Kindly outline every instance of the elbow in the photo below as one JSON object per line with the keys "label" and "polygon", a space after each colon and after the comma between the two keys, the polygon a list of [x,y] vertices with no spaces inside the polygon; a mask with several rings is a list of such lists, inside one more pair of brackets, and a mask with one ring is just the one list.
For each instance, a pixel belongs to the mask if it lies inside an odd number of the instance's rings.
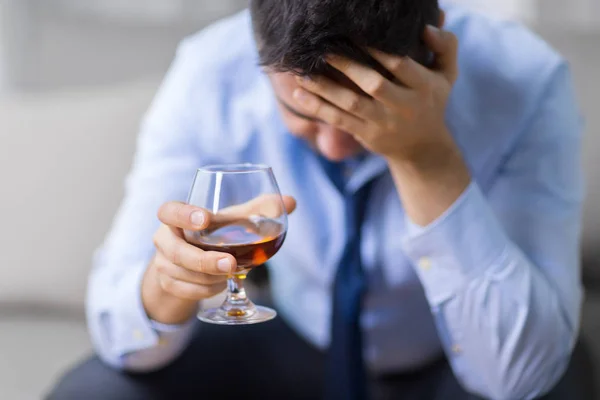
{"label": "elbow", "polygon": [[570,352],[564,351],[565,347],[560,347],[561,351],[557,348],[547,350],[528,357],[516,354],[507,363],[499,362],[504,367],[496,368],[489,368],[481,377],[480,382],[463,382],[467,390],[493,400],[518,400],[539,398],[552,390],[566,371],[570,360]]}
{"label": "elbow", "polygon": [[111,343],[104,337],[98,337],[92,333],[92,342],[95,353],[102,362],[109,367],[118,371],[135,374],[146,374],[158,371],[169,366],[180,356],[184,349],[175,349],[171,348],[167,349],[158,344],[154,346],[137,349],[132,349],[128,352]]}
{"label": "elbow", "polygon": [[106,365],[115,370],[124,370],[124,366],[121,358],[115,350],[114,341],[113,339],[114,333],[110,328],[110,319],[107,314],[95,313],[88,308],[87,311],[87,318],[88,332],[95,355]]}
{"label": "elbow", "polygon": [[[535,399],[545,395],[556,385],[560,376],[554,377],[549,374],[545,382],[544,381],[535,384],[526,382],[513,385],[508,385],[505,387],[498,387],[494,390],[490,391],[486,396],[488,398],[498,400],[516,400]],[[540,389],[540,384],[543,389]]]}
{"label": "elbow", "polygon": [[123,362],[121,358],[108,348],[100,343],[92,334],[91,336],[94,353],[102,363],[111,368],[118,371],[125,371],[129,372]]}
{"label": "elbow", "polygon": [[542,397],[553,389],[562,376],[566,369],[568,362],[560,362],[544,369],[544,372],[539,374],[537,378],[531,381],[525,381],[515,382],[512,378],[499,379],[500,384],[496,385],[483,393],[486,398],[497,400],[511,400],[534,399]]}
{"label": "elbow", "polygon": [[[101,333],[94,329],[89,329],[89,333],[94,353],[102,363],[111,368],[118,371],[129,372],[135,372],[133,371],[129,371],[124,362],[123,358],[119,355],[111,341],[109,335]],[[88,325],[91,325],[91,321],[88,321]]]}
{"label": "elbow", "polygon": [[119,329],[115,329],[108,314],[92,315],[88,314],[88,324],[90,337],[94,351],[98,358],[107,366],[118,371],[137,374],[141,374],[153,372],[161,369],[169,365],[179,356],[180,352],[172,351],[164,351],[158,343],[158,337],[148,337],[146,340],[137,342],[118,340],[114,340],[118,335]]}
{"label": "elbow", "polygon": [[159,347],[152,348],[132,353],[122,357],[122,363],[121,370],[129,373],[138,374],[146,374],[156,372],[168,367],[179,358],[184,350],[184,348],[173,351],[166,352]]}
{"label": "elbow", "polygon": [[[96,354],[102,362],[111,368],[119,371],[136,374],[145,374],[158,371],[167,367],[180,357],[189,344],[191,329],[180,336],[178,340],[160,340],[158,334],[149,330],[145,332],[138,330],[133,331],[133,340],[126,340],[128,335],[118,335],[123,330],[115,327],[111,324],[108,315],[104,313],[105,319],[102,314],[93,318],[88,318],[88,325],[92,343]],[[113,338],[122,336],[120,341]]]}
{"label": "elbow", "polygon": [[133,351],[125,354],[121,351],[113,346],[112,347],[106,346],[104,341],[94,339],[92,334],[92,339],[93,347],[98,358],[106,365],[112,369],[126,373],[137,374],[147,374],[161,370],[171,365],[182,353],[183,349],[176,351],[165,351],[159,346]]}

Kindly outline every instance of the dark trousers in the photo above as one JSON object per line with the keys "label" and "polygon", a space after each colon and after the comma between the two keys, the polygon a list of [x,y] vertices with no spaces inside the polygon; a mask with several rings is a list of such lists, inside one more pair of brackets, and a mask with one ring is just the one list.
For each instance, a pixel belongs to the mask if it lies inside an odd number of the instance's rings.
{"label": "dark trousers", "polygon": [[[294,333],[280,317],[272,322],[250,326],[224,327],[204,324],[200,326],[188,350],[174,363],[161,371],[139,375],[122,373],[107,367],[96,357],[89,359],[66,374],[49,396],[47,400],[158,400],[169,399],[263,399],[268,400],[319,399],[323,390],[325,370],[325,354],[308,344]],[[445,359],[441,359],[431,366],[416,372],[372,378],[371,389],[373,399],[436,400],[470,400],[479,398],[465,392],[458,383]],[[569,369],[554,391],[546,399],[551,400],[594,400],[587,378],[591,373],[591,364],[585,351],[579,345]]]}

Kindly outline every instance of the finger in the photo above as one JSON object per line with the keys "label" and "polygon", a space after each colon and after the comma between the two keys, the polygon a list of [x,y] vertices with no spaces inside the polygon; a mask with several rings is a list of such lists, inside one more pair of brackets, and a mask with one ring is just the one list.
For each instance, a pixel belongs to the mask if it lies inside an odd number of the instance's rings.
{"label": "finger", "polygon": [[159,273],[167,275],[176,280],[201,285],[214,285],[220,283],[227,282],[228,276],[224,275],[211,275],[189,270],[173,263],[169,260],[161,253],[157,252],[154,262]]}
{"label": "finger", "polygon": [[425,85],[429,78],[430,72],[424,67],[409,57],[403,57],[393,56],[371,48],[369,51],[372,56],[384,67],[401,83],[407,87],[417,89]]}
{"label": "finger", "polygon": [[212,285],[198,285],[191,283],[177,280],[167,275],[161,275],[159,278],[159,282],[163,290],[179,298],[194,301],[199,301],[213,297],[224,291],[227,285],[226,283],[219,283]]}
{"label": "finger", "polygon": [[193,246],[193,237],[186,237],[191,243],[175,235],[166,226],[166,229],[159,229],[154,238],[154,243],[157,249],[171,262],[179,266],[193,271],[200,272],[211,275],[229,275],[234,271],[237,265],[234,257],[226,253],[212,252],[207,252]]}
{"label": "finger", "polygon": [[210,213],[203,209],[180,202],[168,202],[161,206],[158,212],[158,217],[160,221],[167,225],[189,230],[202,230],[209,226],[210,222]]}
{"label": "finger", "polygon": [[293,96],[299,106],[312,116],[340,129],[351,133],[358,134],[366,128],[364,121],[349,113],[336,107],[317,96],[303,89],[299,88],[294,91]]}
{"label": "finger", "polygon": [[361,95],[350,89],[342,86],[324,77],[309,78],[307,77],[297,77],[297,82],[302,88],[327,101],[340,109],[345,111],[352,115],[364,120],[372,120],[378,118],[379,113],[376,104],[373,100]]}
{"label": "finger", "polygon": [[284,210],[288,215],[294,212],[296,208],[296,200],[290,196],[281,196],[277,194],[264,194],[248,202],[238,205],[229,207],[222,210],[217,214],[212,217],[213,225],[221,223],[227,223],[233,219],[242,218],[246,218],[251,215],[260,215],[269,218],[277,218],[281,216]]}
{"label": "finger", "polygon": [[435,60],[437,69],[451,82],[454,82],[458,76],[458,49],[459,43],[456,35],[448,31],[443,30],[428,24],[424,37],[424,40],[429,49],[434,53],[436,57]]}
{"label": "finger", "polygon": [[392,106],[397,105],[399,101],[404,101],[407,96],[402,90],[406,90],[391,82],[376,71],[366,66],[339,56],[328,56],[327,60],[330,65],[335,68],[356,84],[363,92],[387,105]]}

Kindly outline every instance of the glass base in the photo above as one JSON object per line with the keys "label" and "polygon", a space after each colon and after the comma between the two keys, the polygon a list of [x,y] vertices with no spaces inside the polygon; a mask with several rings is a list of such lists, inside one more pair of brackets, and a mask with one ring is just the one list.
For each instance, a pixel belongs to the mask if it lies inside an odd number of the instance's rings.
{"label": "glass base", "polygon": [[269,321],[275,318],[277,314],[275,310],[266,307],[258,306],[254,306],[250,309],[236,312],[228,311],[222,308],[216,308],[203,310],[198,313],[198,319],[206,323],[222,325],[247,325],[260,323]]}

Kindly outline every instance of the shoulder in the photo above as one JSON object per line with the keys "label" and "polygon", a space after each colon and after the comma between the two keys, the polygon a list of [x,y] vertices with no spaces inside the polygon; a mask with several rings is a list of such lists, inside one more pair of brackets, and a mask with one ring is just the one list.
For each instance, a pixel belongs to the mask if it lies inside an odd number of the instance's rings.
{"label": "shoulder", "polygon": [[184,39],[178,47],[177,58],[184,59],[186,63],[193,65],[197,79],[210,81],[228,79],[236,76],[243,70],[258,71],[258,58],[252,30],[250,16],[247,9],[230,17],[223,19]]}
{"label": "shoulder", "polygon": [[483,175],[494,170],[502,160],[514,149],[520,138],[527,133],[534,118],[540,112],[558,79],[570,79],[566,61],[546,42],[521,24],[480,14],[457,7],[448,7],[447,12],[447,29],[455,33],[459,40],[459,62],[460,76],[454,88],[449,105],[449,114],[455,139],[463,148],[471,165]]}
{"label": "shoulder", "polygon": [[489,16],[456,7],[450,7],[447,12],[447,28],[456,34],[459,40],[459,60],[460,76],[455,88],[464,109],[487,109],[504,115],[505,120],[518,124],[523,123],[539,106],[545,92],[552,83],[559,71],[566,69],[567,64],[563,57],[541,38],[519,23]]}
{"label": "shoulder", "polygon": [[[251,100],[261,96],[266,96],[265,79],[259,66],[258,54],[253,34],[249,12],[246,10],[215,23],[183,40],[178,49],[175,64],[180,66],[178,75],[187,92],[186,101],[195,119],[194,132],[202,145],[203,151],[218,154],[223,151],[222,146],[228,146],[228,152],[241,151],[247,144],[252,132],[252,116],[259,112],[258,108],[260,103]],[[219,140],[226,136],[228,141]]]}
{"label": "shoulder", "polygon": [[456,34],[460,42],[460,51],[459,58],[462,71],[466,78],[475,81],[484,81],[488,83],[504,83],[511,87],[519,87],[530,93],[543,86],[556,70],[565,62],[561,55],[540,37],[519,23],[489,16],[463,9],[459,7],[449,7],[447,14],[447,27]]}

